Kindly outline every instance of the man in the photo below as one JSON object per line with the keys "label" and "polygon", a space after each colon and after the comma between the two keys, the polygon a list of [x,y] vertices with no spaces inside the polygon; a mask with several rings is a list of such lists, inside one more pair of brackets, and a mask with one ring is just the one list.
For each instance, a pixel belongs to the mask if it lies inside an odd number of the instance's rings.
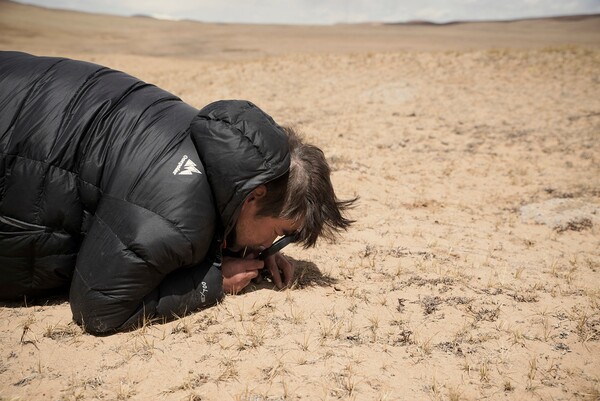
{"label": "man", "polygon": [[266,268],[279,288],[292,283],[294,267],[278,252],[262,261],[255,256],[279,236],[289,235],[308,248],[320,237],[330,237],[352,224],[342,213],[355,201],[338,201],[333,190],[325,157],[318,148],[303,143],[291,129],[280,127],[264,112],[248,101],[218,101],[198,111],[171,94],[128,75],[98,65],[61,58],[38,57],[16,52],[0,52],[0,299],[40,297],[69,288],[73,319],[91,333],[107,333],[134,328],[147,318],[170,319],[217,303],[225,292],[237,293]]}

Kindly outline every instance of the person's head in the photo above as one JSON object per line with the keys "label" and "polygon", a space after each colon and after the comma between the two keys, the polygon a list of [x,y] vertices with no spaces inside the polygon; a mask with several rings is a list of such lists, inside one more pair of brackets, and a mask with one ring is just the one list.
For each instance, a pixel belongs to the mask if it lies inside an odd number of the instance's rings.
{"label": "person's head", "polygon": [[268,247],[278,236],[296,234],[298,242],[307,248],[314,246],[319,236],[333,241],[337,233],[348,228],[354,221],[344,217],[344,212],[353,206],[357,199],[339,200],[336,196],[330,178],[331,171],[323,153],[318,147],[304,143],[292,128],[283,127],[289,138],[289,143],[291,160],[289,173],[254,189],[244,202],[235,229],[236,242],[239,246],[258,247]]}

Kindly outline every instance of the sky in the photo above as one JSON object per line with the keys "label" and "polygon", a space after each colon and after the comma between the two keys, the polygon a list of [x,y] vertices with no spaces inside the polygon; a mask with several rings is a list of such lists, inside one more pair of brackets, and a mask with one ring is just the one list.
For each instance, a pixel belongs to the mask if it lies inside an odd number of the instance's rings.
{"label": "sky", "polygon": [[600,0],[348,0],[169,0],[19,0],[19,2],[55,8],[128,16],[141,14],[158,18],[173,19],[191,19],[206,22],[244,23],[307,24],[320,24],[375,22],[403,22],[421,20],[442,23],[453,21],[478,20],[502,20],[567,15],[600,13]]}

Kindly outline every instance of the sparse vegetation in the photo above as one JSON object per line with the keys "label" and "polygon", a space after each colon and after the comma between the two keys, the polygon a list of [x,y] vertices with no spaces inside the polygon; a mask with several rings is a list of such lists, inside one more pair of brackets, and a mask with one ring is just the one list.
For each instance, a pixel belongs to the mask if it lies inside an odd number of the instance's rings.
{"label": "sparse vegetation", "polygon": [[[177,23],[194,33],[194,51],[160,45],[121,49],[119,43],[140,44],[121,29],[163,35],[166,24],[148,19],[101,22],[81,16],[103,35],[78,34],[91,49],[95,45],[86,38],[103,37],[102,48],[92,53],[44,46],[48,39],[62,41],[54,28],[32,36],[0,28],[5,48],[77,57],[121,69],[168,90],[199,108],[216,99],[238,97],[256,102],[283,124],[296,125],[308,141],[322,147],[333,169],[332,180],[341,199],[360,195],[359,205],[348,215],[357,222],[334,243],[318,242],[316,248],[287,247],[284,252],[297,265],[292,288],[277,292],[271,283],[253,283],[249,289],[212,307],[167,323],[146,320],[140,330],[103,337],[90,336],[72,321],[67,299],[32,305],[20,302],[0,304],[0,400],[203,400],[275,401],[292,400],[418,400],[539,399],[600,400],[600,254],[598,250],[600,205],[598,129],[600,122],[600,51],[594,44],[598,34],[578,40],[588,25],[582,23],[560,40],[587,44],[533,49],[525,46],[465,50],[392,52],[345,51],[352,26],[327,27],[333,36],[344,30],[344,45],[334,53],[286,54],[295,49],[292,37],[285,55],[265,41],[252,41],[252,27],[245,27],[246,43],[260,43],[274,51],[263,57],[260,49],[245,53],[231,48],[223,59],[212,45],[213,25],[170,22],[168,38],[178,37]],[[544,217],[549,224],[525,218],[522,208],[554,200],[571,200],[581,209],[555,210]],[[544,22],[526,23],[535,42],[551,41],[535,28]],[[33,15],[18,19],[3,18],[3,22],[30,21],[27,30],[34,30],[41,17]],[[401,27],[363,26],[361,38],[366,41],[370,31],[385,29],[386,35]],[[169,49],[158,58],[143,53],[152,49]],[[70,32],[74,21],[66,18],[61,31]],[[229,41],[240,27],[226,26]],[[278,35],[277,27],[270,27],[269,35]],[[506,31],[516,24],[503,24]]]}

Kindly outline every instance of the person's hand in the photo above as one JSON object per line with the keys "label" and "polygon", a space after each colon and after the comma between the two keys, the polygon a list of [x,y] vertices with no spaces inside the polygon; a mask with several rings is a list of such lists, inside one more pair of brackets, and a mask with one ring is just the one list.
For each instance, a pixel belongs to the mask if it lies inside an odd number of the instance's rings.
{"label": "person's hand", "polygon": [[278,252],[273,255],[268,257],[264,260],[264,264],[268,269],[272,276],[274,282],[277,288],[281,289],[285,287],[290,286],[292,282],[294,274],[295,266],[284,256]]}
{"label": "person's hand", "polygon": [[223,289],[225,293],[235,294],[239,292],[249,284],[252,279],[259,276],[259,270],[263,268],[265,264],[263,261],[252,258],[245,258],[243,259],[224,256],[222,262],[221,270],[223,278]]}

